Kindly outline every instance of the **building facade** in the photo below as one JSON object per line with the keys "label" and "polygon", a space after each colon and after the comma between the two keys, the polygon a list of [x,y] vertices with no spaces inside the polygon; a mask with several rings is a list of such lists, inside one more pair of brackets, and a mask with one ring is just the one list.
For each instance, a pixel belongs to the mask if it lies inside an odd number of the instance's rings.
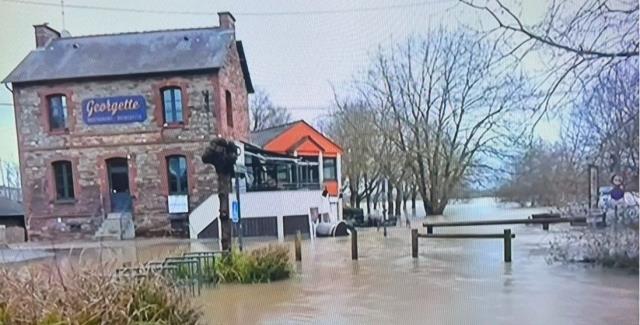
{"label": "building facade", "polygon": [[[341,170],[342,148],[304,121],[297,121],[251,133],[250,142],[241,141],[239,145],[241,154],[237,163],[244,171],[244,177],[239,179],[233,195],[228,198],[229,206],[239,206],[234,232],[236,236],[241,232],[243,237],[260,237],[283,240],[288,236],[294,236],[298,231],[304,236],[310,236],[315,228],[313,224],[323,215],[322,222],[336,226],[342,219]],[[191,239],[204,238],[221,238],[219,219],[211,218],[211,211],[217,211],[220,206],[218,197],[211,197],[190,214],[190,235]]]}
{"label": "building facade", "polygon": [[235,39],[235,20],[230,13],[220,13],[218,27],[74,37],[65,36],[46,25],[35,25],[37,48],[28,55],[3,82],[10,83],[13,92],[26,221],[30,240],[48,239],[85,238],[94,235],[109,213],[131,213],[138,236],[188,233],[190,212],[217,191],[214,167],[202,163],[201,155],[208,143],[217,136],[242,141],[249,137],[248,94],[253,91],[242,43]]}

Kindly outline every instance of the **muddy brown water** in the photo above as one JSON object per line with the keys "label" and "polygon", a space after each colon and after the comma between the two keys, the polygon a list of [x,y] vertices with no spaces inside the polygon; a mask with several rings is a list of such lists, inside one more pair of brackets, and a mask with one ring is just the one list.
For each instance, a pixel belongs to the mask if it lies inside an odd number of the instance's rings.
{"label": "muddy brown water", "polygon": [[[513,243],[513,263],[503,264],[503,240],[477,239],[420,239],[420,254],[418,259],[411,259],[410,231],[405,227],[391,228],[388,237],[384,239],[382,230],[364,229],[359,232],[359,261],[350,260],[350,238],[326,238],[303,242],[303,261],[297,265],[297,273],[291,280],[259,285],[223,285],[205,292],[194,301],[201,306],[208,324],[514,324],[638,324],[638,276],[627,272],[576,265],[548,264],[545,258],[549,240],[563,226],[551,226],[550,233],[533,226],[516,225],[511,226],[435,229],[441,233],[460,232],[491,233],[510,227],[517,236]],[[449,207],[445,216],[435,220],[491,219],[524,217],[542,210],[514,209],[496,204],[491,200],[483,199]]]}
{"label": "muddy brown water", "polygon": [[[502,233],[504,228],[511,228],[516,237],[513,242],[513,263],[503,263],[503,244],[501,239],[420,239],[420,254],[418,259],[411,259],[410,230],[403,225],[389,229],[388,237],[383,237],[383,230],[368,228],[359,230],[359,261],[350,260],[350,238],[321,238],[303,241],[302,262],[295,265],[296,274],[289,280],[257,285],[223,285],[203,290],[202,295],[192,299],[202,311],[204,324],[417,324],[638,324],[638,275],[624,271],[576,265],[550,264],[546,261],[548,244],[555,234],[568,226],[553,225],[548,233],[539,227],[522,225],[435,229],[436,233],[468,232],[475,233]],[[57,261],[113,259],[135,263],[160,259],[186,251],[201,251],[216,246],[211,242],[185,242],[157,243],[143,241],[118,247],[86,249],[69,254],[57,253]],[[429,218],[435,221],[467,220],[526,217],[543,209],[518,209],[498,204],[490,199],[478,199],[470,202],[450,205],[442,217]],[[246,242],[249,248],[264,245],[265,241],[250,240]],[[425,220],[413,219],[414,228]]]}

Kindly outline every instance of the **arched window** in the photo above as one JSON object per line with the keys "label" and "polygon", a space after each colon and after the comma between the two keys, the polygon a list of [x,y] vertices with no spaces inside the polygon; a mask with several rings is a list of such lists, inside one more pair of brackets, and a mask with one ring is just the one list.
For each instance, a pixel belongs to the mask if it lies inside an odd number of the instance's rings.
{"label": "arched window", "polygon": [[68,115],[67,100],[65,95],[55,94],[47,97],[49,125],[50,130],[53,131],[65,130],[68,126]]}
{"label": "arched window", "polygon": [[56,193],[56,200],[71,200],[75,197],[74,193],[74,189],[72,169],[72,163],[69,161],[57,161],[52,163]]}
{"label": "arched window", "polygon": [[227,125],[232,128],[234,124],[233,121],[233,113],[232,98],[231,94],[228,90],[226,91],[225,92],[226,112]]}
{"label": "arched window", "polygon": [[168,195],[183,195],[188,194],[188,180],[187,161],[185,156],[176,155],[166,157],[167,174],[168,186]]}
{"label": "arched window", "polygon": [[181,95],[181,89],[177,87],[172,87],[168,88],[164,88],[162,91],[163,109],[164,122],[167,124],[178,124],[183,123],[183,107]]}

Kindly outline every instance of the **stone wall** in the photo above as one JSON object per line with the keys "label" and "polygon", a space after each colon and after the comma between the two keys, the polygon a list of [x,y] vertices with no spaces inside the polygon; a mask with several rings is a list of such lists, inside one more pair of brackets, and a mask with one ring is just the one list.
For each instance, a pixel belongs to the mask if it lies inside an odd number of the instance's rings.
{"label": "stone wall", "polygon": [[[86,238],[94,234],[105,213],[109,211],[109,187],[105,160],[116,157],[129,159],[129,186],[133,199],[133,212],[138,235],[162,235],[169,233],[170,225],[167,204],[166,156],[176,154],[185,155],[188,162],[190,210],[194,208],[217,190],[214,167],[203,164],[200,157],[208,142],[219,133],[220,100],[221,84],[234,93],[234,114],[237,119],[236,130],[227,130],[223,134],[245,140],[248,133],[248,111],[247,96],[236,51],[220,75],[215,72],[206,74],[118,79],[82,82],[64,82],[53,85],[14,85],[14,95],[26,218],[31,240]],[[142,95],[147,101],[147,119],[143,122],[109,125],[84,125],[81,103],[85,98]],[[184,104],[185,124],[177,126],[163,125],[160,89],[169,86],[181,86]],[[72,164],[75,198],[74,202],[56,202],[55,187],[51,163],[58,160],[69,160]],[[63,132],[53,132],[48,129],[46,97],[53,94],[66,94],[69,113],[69,129]],[[210,99],[208,105],[205,99],[207,91]]]}
{"label": "stone wall", "polygon": [[[222,135],[233,139],[248,140],[250,129],[250,123],[248,105],[248,96],[242,71],[238,52],[236,46],[232,44],[225,66],[218,75],[219,81],[218,106],[221,110],[218,110],[218,125]],[[225,90],[231,93],[233,112],[233,128],[227,127],[226,105]]]}

